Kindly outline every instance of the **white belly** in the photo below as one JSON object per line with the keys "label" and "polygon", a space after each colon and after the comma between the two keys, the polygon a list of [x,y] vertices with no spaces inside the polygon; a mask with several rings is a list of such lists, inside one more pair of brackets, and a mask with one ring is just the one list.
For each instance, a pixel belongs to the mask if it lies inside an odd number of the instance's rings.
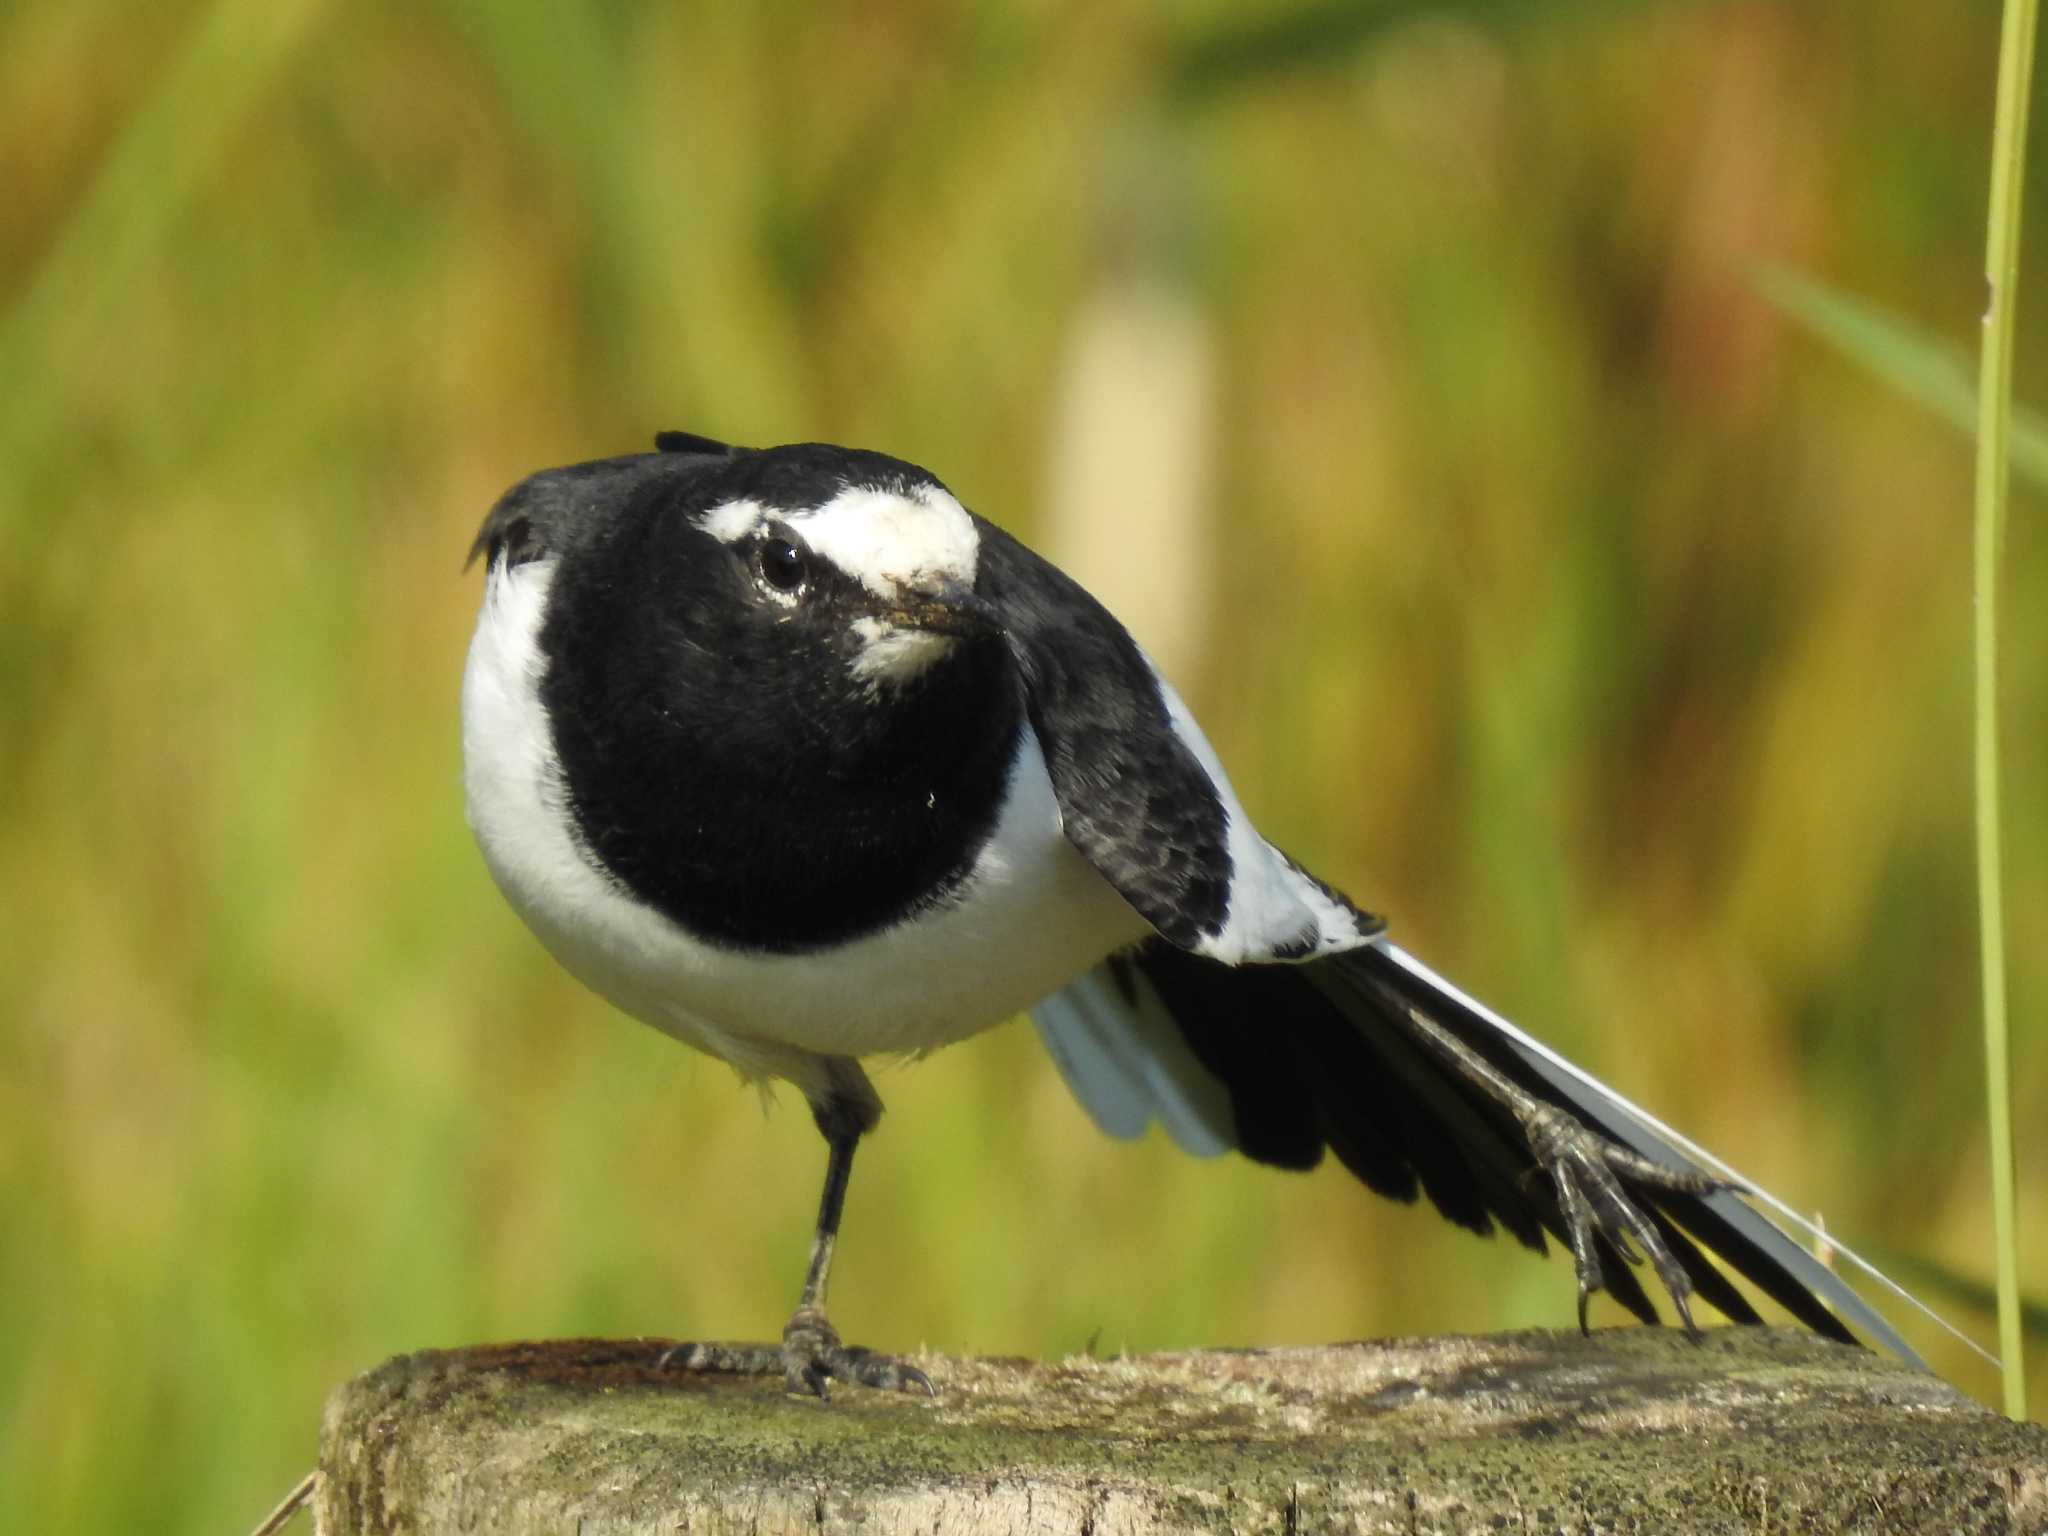
{"label": "white belly", "polygon": [[576,843],[538,690],[542,662],[536,640],[553,563],[536,562],[490,579],[462,690],[468,815],[491,872],[512,905],[566,969],[630,1014],[751,1073],[790,1077],[804,1087],[818,1075],[813,1057],[929,1049],[970,1035],[1017,1014],[1149,929],[1068,841],[1036,738],[1026,727],[1011,769],[1005,813],[966,879],[943,908],[842,946],[795,956],[738,952],[703,943],[624,892]]}

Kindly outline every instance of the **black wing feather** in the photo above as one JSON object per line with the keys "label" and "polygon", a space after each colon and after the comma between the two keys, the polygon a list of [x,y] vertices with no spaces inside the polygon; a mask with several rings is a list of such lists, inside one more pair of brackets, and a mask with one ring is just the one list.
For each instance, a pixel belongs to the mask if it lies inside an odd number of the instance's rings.
{"label": "black wing feather", "polygon": [[[1241,1149],[1255,1160],[1293,1169],[1313,1166],[1329,1149],[1370,1189],[1400,1201],[1424,1193],[1448,1220],[1483,1234],[1498,1224],[1525,1245],[1543,1252],[1545,1233],[1565,1241],[1563,1219],[1549,1177],[1535,1162],[1509,1112],[1419,1042],[1407,1010],[1419,1007],[1521,1088],[1623,1145],[1687,1167],[1674,1149],[1650,1146],[1618,1115],[1564,1092],[1487,1021],[1425,987],[1375,945],[1296,965],[1228,966],[1150,941],[1119,961],[1145,973],[1201,1063],[1230,1093]],[[1693,1195],[1631,1187],[1702,1298],[1736,1323],[1756,1323],[1759,1314],[1709,1253],[1819,1333],[1846,1342],[1855,1337],[1814,1291],[1817,1269],[1788,1239],[1761,1243],[1729,1210],[1750,1215],[1731,1192]],[[1660,1318],[1635,1269],[1603,1236],[1596,1241],[1609,1295],[1646,1323]]]}
{"label": "black wing feather", "polygon": [[[1702,1246],[1816,1332],[1844,1342],[1855,1342],[1855,1335],[1816,1293],[1816,1285],[1825,1285],[1838,1304],[1861,1313],[1869,1312],[1853,1292],[1747,1207],[1734,1192],[1720,1190],[1697,1196],[1638,1190],[1666,1236],[1683,1239],[1672,1247],[1701,1295],[1738,1323],[1758,1320],[1754,1309],[1736,1293],[1742,1311],[1734,1311],[1723,1297],[1731,1289],[1724,1275],[1701,1252]],[[1526,1091],[1568,1110],[1584,1125],[1641,1154],[1680,1169],[1692,1166],[1684,1156],[1633,1125],[1611,1099],[1605,1104],[1582,1093],[1567,1096],[1509,1038],[1452,999],[1425,987],[1375,945],[1341,957],[1348,971],[1367,975],[1405,1004],[1420,1007]],[[1887,1343],[1910,1357],[1910,1351],[1886,1328]],[[1882,1326],[1872,1314],[1865,1326]]]}
{"label": "black wing feather", "polygon": [[1171,943],[1188,949],[1221,931],[1227,918],[1231,869],[1224,806],[1205,769],[1174,731],[1155,672],[1124,628],[1076,582],[996,527],[977,517],[980,540],[976,590],[1003,613],[1006,637],[1024,682],[1030,721],[1044,755],[1068,839],[1150,924]]}

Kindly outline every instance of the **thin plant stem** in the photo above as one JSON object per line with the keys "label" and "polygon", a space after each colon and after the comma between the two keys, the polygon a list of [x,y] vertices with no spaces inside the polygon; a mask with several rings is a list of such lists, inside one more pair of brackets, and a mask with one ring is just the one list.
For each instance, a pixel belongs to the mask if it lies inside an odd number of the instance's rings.
{"label": "thin plant stem", "polygon": [[1980,357],[1974,534],[1975,786],[1980,939],[1990,1147],[1997,1254],[1996,1272],[2004,1409],[2011,1418],[2024,1419],[2027,1409],[2018,1271],[2018,1245],[2003,917],[1998,743],[1998,582],[2009,478],[2012,377],[2025,142],[2038,0],[2004,0],[1986,244],[1988,295]]}

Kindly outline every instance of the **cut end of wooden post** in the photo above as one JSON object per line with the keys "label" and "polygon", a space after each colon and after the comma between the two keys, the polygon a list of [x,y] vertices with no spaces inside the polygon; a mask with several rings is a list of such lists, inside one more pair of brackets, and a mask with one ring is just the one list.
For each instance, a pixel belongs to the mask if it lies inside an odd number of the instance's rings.
{"label": "cut end of wooden post", "polygon": [[1719,1328],[1695,1342],[1673,1331],[1631,1328],[1584,1336],[1545,1332],[1058,1362],[918,1357],[939,1398],[838,1388],[829,1404],[784,1395],[780,1382],[679,1373],[656,1365],[673,1341],[560,1341],[433,1352],[396,1359],[337,1389],[326,1407],[315,1524],[322,1536],[452,1532],[890,1530],[929,1532],[1592,1529],[1661,1531],[2048,1530],[2048,1430],[2003,1419],[1929,1374],[1792,1329]]}

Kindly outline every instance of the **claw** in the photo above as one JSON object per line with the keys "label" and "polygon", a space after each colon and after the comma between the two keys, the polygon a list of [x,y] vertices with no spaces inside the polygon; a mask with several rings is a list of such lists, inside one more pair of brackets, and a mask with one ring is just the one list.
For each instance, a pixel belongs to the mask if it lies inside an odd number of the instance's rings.
{"label": "claw", "polygon": [[1651,1264],[1689,1335],[1700,1333],[1687,1302],[1694,1286],[1653,1222],[1622,1185],[1623,1177],[1659,1189],[1698,1194],[1721,1188],[1725,1182],[1691,1170],[1677,1170],[1652,1162],[1592,1131],[1562,1110],[1532,1101],[1516,1108],[1533,1158],[1551,1177],[1574,1258],[1578,1284],[1578,1315],[1582,1332],[1587,1331],[1590,1294],[1605,1288],[1595,1238],[1602,1238],[1630,1265]]}
{"label": "claw", "polygon": [[844,1346],[828,1321],[814,1309],[803,1309],[790,1321],[780,1345],[756,1344],[690,1343],[674,1345],[656,1359],[657,1370],[674,1367],[685,1371],[758,1376],[783,1376],[787,1391],[828,1401],[833,1379],[882,1390],[920,1390],[933,1399],[937,1391],[928,1376],[910,1363],[862,1348]]}
{"label": "claw", "polygon": [[1702,1331],[1695,1322],[1690,1309],[1686,1293],[1674,1290],[1672,1294],[1672,1302],[1681,1320],[1687,1335],[1696,1343],[1703,1342],[1704,1338]]}
{"label": "claw", "polygon": [[935,1398],[936,1391],[928,1377],[916,1367],[894,1357],[876,1354],[866,1348],[844,1348],[826,1362],[830,1374],[855,1381],[859,1385],[882,1390],[902,1391],[916,1388]]}
{"label": "claw", "polygon": [[824,1400],[829,1396],[828,1381],[836,1379],[880,1390],[900,1391],[920,1387],[929,1397],[936,1397],[935,1389],[926,1374],[906,1362],[859,1347],[846,1347],[819,1307],[800,1307],[784,1330],[781,1357],[790,1390],[808,1392]]}

